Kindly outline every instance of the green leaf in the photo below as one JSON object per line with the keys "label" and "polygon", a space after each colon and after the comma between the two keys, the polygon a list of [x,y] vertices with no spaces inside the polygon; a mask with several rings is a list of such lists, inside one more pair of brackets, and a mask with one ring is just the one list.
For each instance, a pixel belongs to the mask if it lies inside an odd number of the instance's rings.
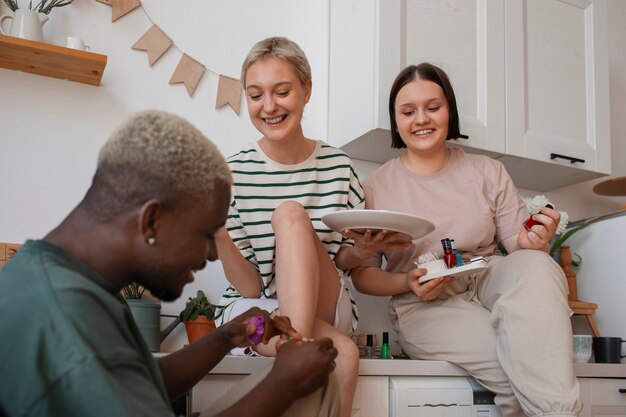
{"label": "green leaf", "polygon": [[136,282],[134,282],[123,288],[123,290],[124,298],[129,299],[141,299],[143,294],[145,290],[145,288]]}
{"label": "green leaf", "polygon": [[205,316],[209,320],[213,318],[215,313],[216,306],[210,303],[208,299],[202,290],[198,290],[195,297],[189,297],[184,309],[181,313],[181,317],[184,321],[195,320],[201,315]]}
{"label": "green leaf", "polygon": [[585,223],[580,225],[569,230],[563,234],[559,236],[553,244],[550,250],[550,256],[553,256],[557,249],[561,247],[568,238],[575,233],[585,228],[592,223]]}

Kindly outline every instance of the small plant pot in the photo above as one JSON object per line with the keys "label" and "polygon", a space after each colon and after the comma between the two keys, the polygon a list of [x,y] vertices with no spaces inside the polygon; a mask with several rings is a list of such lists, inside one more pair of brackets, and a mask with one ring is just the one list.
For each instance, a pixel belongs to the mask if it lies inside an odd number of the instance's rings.
{"label": "small plant pot", "polygon": [[190,321],[184,321],[185,326],[189,342],[192,343],[197,340],[203,337],[210,332],[215,329],[215,319],[208,319],[204,316],[199,316],[196,320]]}

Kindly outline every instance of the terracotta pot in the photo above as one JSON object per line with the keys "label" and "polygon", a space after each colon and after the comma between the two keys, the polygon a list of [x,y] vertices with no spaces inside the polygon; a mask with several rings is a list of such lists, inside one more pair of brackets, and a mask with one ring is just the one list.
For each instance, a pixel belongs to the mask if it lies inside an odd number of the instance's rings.
{"label": "terracotta pot", "polygon": [[185,326],[189,342],[192,343],[197,340],[201,338],[215,329],[215,319],[208,319],[204,316],[199,316],[196,320],[190,321],[184,321]]}

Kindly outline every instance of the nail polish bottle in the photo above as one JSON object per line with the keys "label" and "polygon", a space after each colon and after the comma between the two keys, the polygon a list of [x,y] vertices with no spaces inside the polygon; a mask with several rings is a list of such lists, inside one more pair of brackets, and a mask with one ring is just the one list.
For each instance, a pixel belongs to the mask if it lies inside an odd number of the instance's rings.
{"label": "nail polish bottle", "polygon": [[373,344],[373,337],[372,333],[367,335],[367,340],[364,354],[365,353],[364,357],[370,359],[373,357],[373,353],[374,349]]}
{"label": "nail polish bottle", "polygon": [[[530,231],[533,225],[540,224],[538,221],[534,220],[532,216],[535,214],[539,213],[539,210],[537,213],[533,213],[523,224],[523,225],[527,231]],[[545,207],[552,209],[553,209],[553,206],[551,204],[547,204]]]}
{"label": "nail polish bottle", "polygon": [[253,345],[259,344],[262,340],[265,333],[265,320],[263,316],[257,316],[250,318],[249,322],[255,325],[256,329],[255,333],[247,336],[249,342]]}
{"label": "nail polish bottle", "polygon": [[381,358],[384,359],[388,359],[390,358],[389,349],[389,336],[388,332],[383,332],[382,338],[381,353]]}
{"label": "nail polish bottle", "polygon": [[456,256],[452,251],[449,238],[446,238],[441,240],[441,241],[444,251],[443,259],[445,263],[448,268],[452,268],[456,266],[457,262],[457,260]]}
{"label": "nail polish bottle", "polygon": [[451,248],[456,257],[457,261],[456,266],[458,267],[463,265],[463,262],[461,254],[458,252],[455,246],[455,242],[454,239],[450,239]]}

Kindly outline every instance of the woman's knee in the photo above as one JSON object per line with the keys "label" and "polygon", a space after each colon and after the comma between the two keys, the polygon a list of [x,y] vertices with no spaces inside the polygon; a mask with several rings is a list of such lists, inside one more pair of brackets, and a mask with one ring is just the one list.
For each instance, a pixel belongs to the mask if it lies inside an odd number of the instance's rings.
{"label": "woman's knee", "polygon": [[359,355],[359,351],[357,346],[351,338],[340,332],[338,332],[332,336],[333,344],[334,344],[343,360],[343,361],[354,364],[358,367]]}
{"label": "woman's knee", "polygon": [[292,224],[304,221],[310,224],[310,219],[303,206],[299,203],[295,201],[287,201],[280,204],[273,212],[271,220],[273,228],[275,229],[279,226],[288,226]]}
{"label": "woman's knee", "polygon": [[550,288],[558,289],[558,291],[567,290],[566,280],[562,268],[545,252],[536,250],[523,249],[516,251],[502,259],[496,267],[496,274],[502,282],[510,281],[510,286],[528,285],[542,291],[546,291]]}
{"label": "woman's knee", "polygon": [[517,262],[522,262],[525,264],[531,265],[533,264],[553,261],[549,254],[541,250],[527,249],[520,249],[506,256],[504,259],[511,259]]}
{"label": "woman's knee", "polygon": [[338,350],[343,362],[349,364],[347,369],[351,369],[355,377],[358,373],[360,361],[359,349],[355,343],[350,339],[344,343],[342,343]]}

